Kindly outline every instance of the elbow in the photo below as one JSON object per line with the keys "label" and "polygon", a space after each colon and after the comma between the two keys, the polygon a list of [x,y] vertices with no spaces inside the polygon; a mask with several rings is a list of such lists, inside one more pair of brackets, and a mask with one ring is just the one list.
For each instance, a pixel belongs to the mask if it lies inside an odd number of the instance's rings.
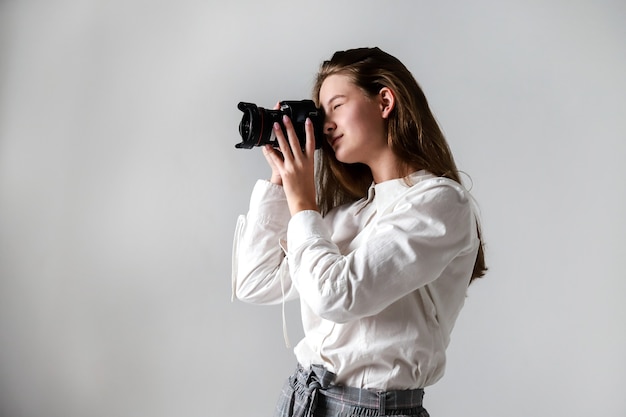
{"label": "elbow", "polygon": [[330,311],[325,312],[320,312],[318,315],[325,320],[338,324],[344,324],[351,321],[357,317],[352,317],[344,312]]}
{"label": "elbow", "polygon": [[233,298],[245,302],[254,303],[254,292],[245,286],[237,283],[233,284]]}
{"label": "elbow", "polygon": [[316,300],[312,300],[309,305],[315,314],[325,320],[339,324],[343,324],[354,320],[361,317],[351,307],[351,303],[346,302],[345,298],[334,299],[332,296],[319,296]]}
{"label": "elbow", "polygon": [[253,304],[276,304],[281,302],[289,291],[289,286],[283,287],[280,276],[274,271],[267,274],[252,274],[248,273],[244,274],[240,272],[239,274],[233,274],[232,283],[232,293],[231,297],[233,301],[236,298],[241,301]]}
{"label": "elbow", "polygon": [[356,300],[355,294],[353,294],[347,281],[338,279],[321,279],[312,286],[308,286],[302,289],[300,293],[312,311],[319,317],[334,323],[343,324],[363,317],[359,310]]}
{"label": "elbow", "polygon": [[231,301],[234,301],[236,299],[245,302],[251,302],[252,294],[253,294],[246,286],[241,283],[246,281],[237,277],[236,274],[233,274],[232,279],[232,286]]}
{"label": "elbow", "polygon": [[233,283],[232,298],[246,303],[255,304],[262,304],[264,300],[263,296],[264,292],[262,288],[258,288],[258,286],[250,285],[245,279],[237,280],[235,279]]}

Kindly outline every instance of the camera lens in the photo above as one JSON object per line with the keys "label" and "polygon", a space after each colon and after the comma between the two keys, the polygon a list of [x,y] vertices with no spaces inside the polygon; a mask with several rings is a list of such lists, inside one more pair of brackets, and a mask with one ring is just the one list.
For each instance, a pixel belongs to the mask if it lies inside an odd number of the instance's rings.
{"label": "camera lens", "polygon": [[240,121],[239,130],[240,135],[242,138],[246,138],[249,136],[250,130],[250,120],[244,115],[241,122]]}
{"label": "camera lens", "polygon": [[259,107],[252,103],[240,102],[237,108],[243,112],[241,121],[239,125],[239,133],[243,141],[235,145],[236,148],[244,148],[248,149],[258,146],[263,146],[267,144],[277,147],[278,143],[272,128],[273,123],[276,122],[281,126],[285,135],[287,135],[285,128],[282,122],[282,116],[286,115],[290,117],[302,149],[304,149],[306,141],[305,121],[308,117],[313,123],[315,133],[316,149],[321,147],[323,136],[322,128],[323,126],[323,113],[317,108],[312,100],[302,100],[298,101],[281,101],[279,110],[270,110]]}

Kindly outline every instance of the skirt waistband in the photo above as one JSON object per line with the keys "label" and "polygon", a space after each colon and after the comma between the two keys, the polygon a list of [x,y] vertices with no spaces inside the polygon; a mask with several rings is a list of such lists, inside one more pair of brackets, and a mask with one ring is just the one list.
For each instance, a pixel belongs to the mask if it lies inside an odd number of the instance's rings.
{"label": "skirt waistband", "polygon": [[422,401],[424,394],[423,389],[381,391],[334,385],[331,384],[335,378],[335,374],[329,371],[322,366],[318,365],[312,365],[310,369],[305,369],[299,364],[295,374],[297,383],[306,388],[306,391],[315,391],[327,398],[333,400],[338,401],[349,406],[366,408],[379,410],[379,415],[384,415],[386,410],[396,410],[418,408],[422,406]]}

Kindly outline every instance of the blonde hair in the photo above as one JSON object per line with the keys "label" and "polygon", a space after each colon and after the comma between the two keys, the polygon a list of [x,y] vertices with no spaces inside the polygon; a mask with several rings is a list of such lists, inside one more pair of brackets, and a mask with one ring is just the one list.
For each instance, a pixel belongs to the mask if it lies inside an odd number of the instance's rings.
{"label": "blonde hair", "polygon": [[[375,97],[382,88],[386,87],[393,91],[395,98],[395,105],[388,118],[387,131],[388,144],[401,163],[397,171],[403,176],[410,173],[410,169],[424,169],[435,175],[449,178],[460,183],[459,173],[447,142],[431,111],[424,93],[411,73],[401,61],[378,48],[359,48],[335,52],[331,59],[323,62],[317,75],[313,89],[313,99],[320,107],[319,96],[321,87],[325,79],[331,75],[340,74],[346,76],[369,97]],[[346,164],[337,160],[331,147],[326,141],[322,141],[321,156],[318,160],[318,204],[322,213],[325,214],[336,206],[365,197],[373,179],[370,168],[363,164]],[[481,240],[472,279],[483,276],[486,270],[483,245]],[[480,225],[477,226],[480,239]]]}

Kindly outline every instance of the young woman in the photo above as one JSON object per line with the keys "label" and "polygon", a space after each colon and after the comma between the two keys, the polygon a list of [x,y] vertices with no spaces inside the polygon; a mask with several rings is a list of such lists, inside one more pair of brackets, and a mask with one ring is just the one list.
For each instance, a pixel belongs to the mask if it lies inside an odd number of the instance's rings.
{"label": "young woman", "polygon": [[450,334],[465,298],[468,284],[486,271],[477,212],[471,196],[461,183],[451,152],[421,90],[411,73],[399,60],[375,47],[335,52],[330,60],[322,63],[313,92],[314,99],[325,114],[323,147],[315,154],[312,123],[306,122],[306,147],[302,151],[289,118],[285,118],[286,138],[278,125],[274,126],[280,149],[269,146],[262,150],[273,172],[269,181],[258,181],[252,193],[248,215],[239,217],[233,251],[233,291],[240,300],[261,304],[279,303],[299,297],[305,336],[294,349],[298,364],[295,372],[285,384],[275,416],[319,416],[384,415],[429,416],[422,404],[423,388],[442,378]]}

